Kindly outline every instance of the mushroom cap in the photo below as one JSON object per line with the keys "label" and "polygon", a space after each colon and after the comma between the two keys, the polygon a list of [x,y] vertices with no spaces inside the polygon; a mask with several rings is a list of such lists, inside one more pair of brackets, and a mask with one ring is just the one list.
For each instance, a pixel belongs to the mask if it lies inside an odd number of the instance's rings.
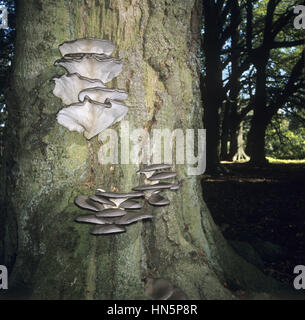
{"label": "mushroom cap", "polygon": [[96,217],[94,214],[85,214],[87,215],[82,215],[78,216],[75,220],[77,222],[83,223],[96,224],[105,224],[105,219]]}
{"label": "mushroom cap", "polygon": [[114,205],[114,203],[106,198],[102,196],[98,195],[92,195],[88,197],[90,198],[90,199],[97,202],[104,204],[110,205]]}
{"label": "mushroom cap", "polygon": [[74,53],[93,53],[111,55],[115,48],[115,46],[111,41],[102,39],[94,38],[83,38],[75,40],[69,41],[63,43],[59,46],[59,50],[62,55],[63,56],[67,54]]}
{"label": "mushroom cap", "polygon": [[126,230],[123,226],[119,226],[114,224],[109,224],[107,225],[100,225],[95,227],[90,233],[94,235],[98,235],[114,233],[118,233],[125,232]]}
{"label": "mushroom cap", "polygon": [[172,294],[174,290],[174,288],[170,281],[166,279],[158,278],[152,278],[148,277],[146,280],[145,288],[145,292],[147,296],[154,300],[167,300]]}
{"label": "mushroom cap", "polygon": [[127,213],[124,209],[114,208],[108,208],[96,213],[96,216],[99,217],[119,217],[125,215]]}
{"label": "mushroom cap", "polygon": [[157,189],[155,190],[162,189],[168,189],[174,186],[174,184],[170,183],[161,182],[156,184],[150,185],[142,185],[134,187],[131,189],[137,191],[152,190]]}
{"label": "mushroom cap", "polygon": [[134,222],[145,219],[151,218],[154,217],[150,214],[146,214],[139,212],[127,212],[127,213],[115,222],[118,224],[124,224],[124,225],[133,223]]}
{"label": "mushroom cap", "polygon": [[142,206],[139,202],[131,200],[127,200],[123,202],[119,205],[120,208],[127,209],[138,209],[142,208]]}
{"label": "mushroom cap", "polygon": [[160,170],[164,169],[168,169],[171,168],[171,165],[167,164],[152,164],[154,165],[150,165],[137,171],[137,173],[142,173],[152,171]]}
{"label": "mushroom cap", "polygon": [[94,201],[90,200],[87,196],[79,195],[74,199],[75,204],[78,206],[83,209],[86,209],[98,212],[104,209],[104,206]]}
{"label": "mushroom cap", "polygon": [[181,187],[180,186],[179,184],[173,184],[171,188],[170,186],[170,190],[177,190]]}
{"label": "mushroom cap", "polygon": [[165,198],[158,194],[155,193],[151,195],[148,199],[149,204],[156,206],[164,206],[169,204],[170,202],[169,200]]}
{"label": "mushroom cap", "polygon": [[104,84],[110,81],[121,73],[123,65],[121,60],[109,57],[103,54],[95,54],[82,53],[78,54],[69,54],[62,58],[55,61],[54,66],[61,66],[66,69],[70,73],[79,73],[81,76],[93,79],[100,79]]}
{"label": "mushroom cap", "polygon": [[145,195],[141,192],[136,192],[124,193],[106,192],[100,192],[97,194],[104,196],[104,197],[113,198],[132,198],[141,197]]}
{"label": "mushroom cap", "polygon": [[126,100],[128,97],[128,93],[123,90],[117,89],[105,88],[97,86],[98,87],[93,87],[87,88],[79,92],[78,99],[80,101],[84,101],[84,100],[86,96],[90,98],[92,100],[97,101],[103,103],[108,99],[115,100]]}
{"label": "mushroom cap", "polygon": [[114,123],[120,121],[126,114],[128,110],[125,104],[112,100],[107,101],[105,104],[96,102],[86,98],[83,102],[72,105],[66,108],[61,109],[57,115],[57,119],[58,123],[62,125],[71,131],[76,131],[80,133],[84,132],[85,137],[89,140],[90,139],[104,130],[110,126]]}
{"label": "mushroom cap", "polygon": [[156,180],[160,180],[172,178],[177,176],[177,173],[175,172],[160,172],[162,173],[157,173],[148,178],[148,180],[152,181]]}
{"label": "mushroom cap", "polygon": [[105,87],[105,85],[102,81],[98,80],[94,80],[83,77],[76,73],[72,74],[65,74],[58,78],[54,77],[55,78],[51,79],[55,81],[55,86],[53,90],[53,94],[62,100],[64,104],[68,105],[79,102],[78,101],[79,92],[87,88],[100,88],[100,89]]}

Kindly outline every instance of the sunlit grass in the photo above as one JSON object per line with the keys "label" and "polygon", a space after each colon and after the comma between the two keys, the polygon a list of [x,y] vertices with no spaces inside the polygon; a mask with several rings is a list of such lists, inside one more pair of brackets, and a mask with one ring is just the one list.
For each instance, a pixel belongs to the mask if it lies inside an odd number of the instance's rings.
{"label": "sunlit grass", "polygon": [[305,164],[305,159],[299,160],[301,159],[293,160],[277,159],[269,157],[267,157],[267,159],[270,163],[274,163],[289,164]]}

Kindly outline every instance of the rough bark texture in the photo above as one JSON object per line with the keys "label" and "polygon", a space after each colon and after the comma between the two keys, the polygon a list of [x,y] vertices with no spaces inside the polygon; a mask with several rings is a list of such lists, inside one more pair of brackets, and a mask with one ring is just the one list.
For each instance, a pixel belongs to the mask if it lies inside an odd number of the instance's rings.
{"label": "rough bark texture", "polygon": [[140,222],[129,227],[127,233],[102,237],[90,236],[88,226],[76,224],[73,219],[82,212],[72,203],[77,194],[92,194],[98,186],[108,190],[128,191],[138,183],[137,165],[100,165],[96,159],[100,145],[96,137],[89,142],[80,134],[69,131],[57,123],[56,114],[63,106],[52,93],[54,85],[50,78],[65,73],[52,65],[59,56],[58,45],[65,41],[85,37],[97,37],[112,40],[118,47],[112,56],[121,58],[124,63],[123,73],[110,86],[127,90],[130,95],[128,100],[129,112],[125,119],[129,121],[131,129],[141,127],[151,130],[155,128],[202,128],[202,116],[199,87],[199,62],[201,10],[199,1],[90,0],[82,1],[56,0],[24,0],[18,2],[18,30],[14,68],[10,97],[5,180],[7,186],[1,218],[6,226],[1,241],[1,259],[10,269],[9,288],[19,291],[21,287],[27,288],[30,298],[53,299],[144,299],[144,285],[140,278],[150,273],[157,277],[167,278],[183,290],[190,299],[214,299],[233,298],[232,293],[223,286],[224,281],[234,284],[236,288],[245,286],[260,291],[269,282],[253,268],[233,253],[216,227],[202,199],[199,177],[187,176],[185,165],[177,165],[176,169],[183,180],[182,191],[167,194],[172,204],[164,208],[146,208],[154,213],[154,221]]}

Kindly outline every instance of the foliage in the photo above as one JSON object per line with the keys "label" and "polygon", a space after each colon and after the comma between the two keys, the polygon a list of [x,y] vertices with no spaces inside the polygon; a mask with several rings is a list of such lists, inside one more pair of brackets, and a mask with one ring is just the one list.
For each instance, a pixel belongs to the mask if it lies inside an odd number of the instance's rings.
{"label": "foliage", "polygon": [[305,128],[294,118],[283,113],[280,113],[273,119],[267,129],[266,134],[266,152],[267,156],[274,158],[283,159],[305,159]]}

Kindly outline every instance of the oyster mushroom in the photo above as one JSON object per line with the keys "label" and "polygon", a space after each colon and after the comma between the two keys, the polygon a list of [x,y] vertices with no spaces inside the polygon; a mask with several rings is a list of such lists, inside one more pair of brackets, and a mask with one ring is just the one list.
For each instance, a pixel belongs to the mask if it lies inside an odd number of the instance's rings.
{"label": "oyster mushroom", "polygon": [[148,297],[153,300],[166,300],[173,294],[174,290],[174,288],[170,281],[160,278],[153,278],[148,277],[146,280],[145,288],[145,292]]}
{"label": "oyster mushroom", "polygon": [[62,125],[71,131],[76,131],[80,133],[84,132],[84,136],[89,140],[90,139],[104,130],[110,126],[114,123],[120,121],[126,114],[128,110],[125,104],[117,101],[111,100],[107,101],[107,103],[99,103],[86,98],[83,102],[72,105],[66,108],[61,109],[57,115],[57,119],[58,123]]}
{"label": "oyster mushroom", "polygon": [[139,202],[127,199],[126,201],[122,202],[119,206],[120,208],[127,209],[138,209],[142,208],[142,206]]}
{"label": "oyster mushroom", "polygon": [[125,215],[127,213],[124,209],[114,208],[108,208],[96,213],[96,217],[117,217]]}
{"label": "oyster mushroom", "polygon": [[90,198],[90,199],[94,201],[98,202],[102,204],[111,205],[111,206],[116,205],[111,201],[109,200],[105,197],[98,195],[92,195],[88,197]]}
{"label": "oyster mushroom", "polygon": [[55,86],[53,90],[53,94],[62,100],[63,104],[69,105],[78,102],[79,93],[83,90],[87,88],[99,88],[101,89],[105,87],[105,85],[102,81],[98,80],[94,80],[83,77],[76,73],[72,74],[65,74],[58,78],[56,76],[51,80],[55,81]]}
{"label": "oyster mushroom", "polygon": [[138,173],[142,173],[152,171],[160,170],[164,169],[168,169],[171,168],[171,165],[167,164],[155,164],[147,166],[146,167],[141,169],[136,172]]}
{"label": "oyster mushroom", "polygon": [[97,212],[103,210],[104,208],[104,206],[98,203],[91,200],[86,196],[80,195],[78,195],[75,199],[74,201],[76,205],[83,209],[85,209],[95,211]]}
{"label": "oyster mushroom", "polygon": [[176,184],[161,182],[156,184],[150,185],[143,185],[137,186],[132,188],[132,190],[138,191],[153,190],[165,189],[169,189],[176,186],[174,185]]}
{"label": "oyster mushroom", "polygon": [[100,225],[95,227],[90,233],[94,235],[98,235],[114,233],[118,233],[125,232],[126,230],[123,226],[119,226],[114,224],[109,224],[111,225]]}
{"label": "oyster mushroom", "polygon": [[74,220],[77,222],[83,223],[96,224],[105,224],[105,219],[96,217],[97,216],[93,214],[89,214],[87,215],[83,215],[79,216]]}
{"label": "oyster mushroom", "polygon": [[127,212],[127,213],[115,222],[118,224],[124,224],[124,225],[133,223],[134,222],[145,219],[146,219],[154,217],[150,214],[146,214],[138,212]]}
{"label": "oyster mushroom", "polygon": [[163,197],[157,193],[155,193],[151,195],[148,199],[149,204],[156,206],[165,206],[171,203],[170,202],[168,199],[167,199]]}
{"label": "oyster mushroom", "polygon": [[79,93],[78,97],[79,101],[84,101],[85,97],[89,97],[89,99],[99,102],[104,103],[106,99],[117,100],[125,100],[129,97],[128,96],[127,92],[124,91],[119,89],[114,89],[98,87],[90,87],[79,92]]}
{"label": "oyster mushroom", "polygon": [[62,55],[63,56],[64,56],[71,53],[95,53],[109,55],[114,51],[115,47],[115,46],[111,41],[102,39],[94,38],[82,38],[77,40],[69,41],[65,42],[59,46],[59,50]]}
{"label": "oyster mushroom", "polygon": [[175,172],[163,172],[155,174],[148,178],[148,180],[153,181],[157,180],[157,181],[165,179],[173,178],[177,176],[177,173]]}
{"label": "oyster mushroom", "polygon": [[101,195],[108,198],[110,201],[114,202],[117,207],[120,207],[122,203],[126,201],[131,198],[135,198],[144,196],[144,193],[140,192],[123,193],[107,192],[99,192],[98,195]]}
{"label": "oyster mushroom", "polygon": [[63,58],[56,60],[54,64],[56,66],[61,66],[66,69],[70,73],[77,73],[84,77],[92,79],[98,79],[105,83],[110,81],[121,73],[122,69],[122,64],[121,60],[109,57],[103,54],[95,54],[81,53],[79,54],[71,54],[67,55]]}

